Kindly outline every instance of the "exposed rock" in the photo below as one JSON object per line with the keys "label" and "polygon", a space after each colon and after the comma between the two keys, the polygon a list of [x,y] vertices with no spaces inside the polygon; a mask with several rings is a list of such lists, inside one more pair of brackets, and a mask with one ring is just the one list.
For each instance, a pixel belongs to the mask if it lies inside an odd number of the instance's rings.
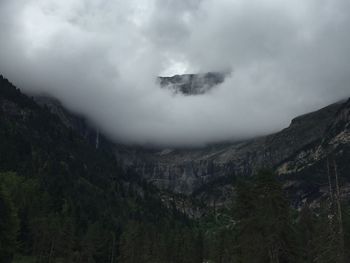
{"label": "exposed rock", "polygon": [[117,146],[116,151],[117,158],[127,167],[134,170],[144,178],[154,183],[157,187],[179,193],[188,194],[199,194],[205,186],[219,180],[220,178],[240,176],[250,176],[258,170],[265,167],[272,168],[292,156],[301,149],[306,146],[321,140],[324,133],[332,121],[337,110],[341,107],[342,103],[336,103],[318,111],[294,119],[289,127],[275,134],[243,142],[236,142],[218,145],[213,145],[198,149],[190,149],[154,150],[139,148],[125,147],[121,150]]}
{"label": "exposed rock", "polygon": [[335,173],[339,178],[339,185],[342,198],[350,198],[349,191],[350,175],[349,177],[350,165],[350,100],[340,107],[333,120],[318,143],[305,147],[283,162],[277,167],[277,171],[283,179],[288,180],[292,178],[298,183],[294,185],[285,186],[296,206],[299,205],[302,199],[306,199],[313,200],[322,197],[330,196],[330,189],[335,189]]}
{"label": "exposed rock", "polygon": [[[183,201],[185,196],[193,198],[211,206],[221,206],[231,200],[234,189],[232,183],[237,176],[250,176],[262,168],[271,168],[276,170],[284,184],[284,188],[288,193],[294,206],[298,206],[304,202],[315,200],[328,194],[327,160],[336,160],[339,170],[343,195],[350,197],[348,193],[350,178],[347,174],[350,169],[350,139],[349,102],[339,102],[314,112],[295,118],[291,123],[289,127],[275,134],[246,141],[218,144],[201,148],[189,149],[153,149],[141,147],[134,147],[112,143],[102,136],[102,144],[105,149],[112,151],[125,170],[131,171],[141,178],[153,184],[164,192],[164,202],[174,203],[172,199],[177,193],[179,198],[175,203],[190,214],[198,216],[201,212],[189,201]],[[84,119],[71,114],[67,111],[57,102],[51,103],[49,98],[44,104],[60,117],[67,126],[79,132],[95,144],[97,133]],[[11,106],[6,106],[11,112]]]}
{"label": "exposed rock", "polygon": [[171,77],[160,77],[158,78],[160,86],[171,90],[175,93],[179,93],[187,95],[197,95],[205,93],[217,85],[223,83],[227,74],[216,72],[211,72],[203,74],[193,74],[175,75]]}

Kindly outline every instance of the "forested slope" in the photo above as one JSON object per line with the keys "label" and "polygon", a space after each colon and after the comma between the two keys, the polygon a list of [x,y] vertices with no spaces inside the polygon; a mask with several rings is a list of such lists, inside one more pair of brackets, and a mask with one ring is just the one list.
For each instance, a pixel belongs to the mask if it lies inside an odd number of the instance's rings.
{"label": "forested slope", "polygon": [[[23,259],[27,262],[128,262],[128,258],[138,254],[140,258],[136,258],[133,262],[153,262],[154,258],[171,258],[182,247],[190,250],[192,243],[188,244],[179,234],[185,231],[188,241],[196,236],[190,229],[190,221],[178,211],[165,208],[159,198],[157,190],[137,178],[127,171],[122,170],[111,153],[96,148],[73,130],[65,126],[58,117],[45,108],[38,105],[30,98],[23,94],[2,76],[0,82],[0,227],[0,262],[10,262],[14,256],[18,260]],[[161,249],[167,242],[173,246]],[[164,236],[168,238],[166,242],[160,242]]]}

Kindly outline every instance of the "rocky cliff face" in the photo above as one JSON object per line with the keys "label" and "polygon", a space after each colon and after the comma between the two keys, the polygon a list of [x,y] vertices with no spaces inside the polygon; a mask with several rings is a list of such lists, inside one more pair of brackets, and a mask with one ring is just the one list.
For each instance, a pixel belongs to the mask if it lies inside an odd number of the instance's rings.
{"label": "rocky cliff face", "polygon": [[[336,167],[339,175],[343,197],[350,198],[350,178],[347,174],[350,169],[350,144],[349,121],[350,103],[346,102],[335,103],[317,111],[295,118],[291,123],[289,127],[275,134],[241,142],[223,143],[195,149],[154,149],[114,144],[94,129],[84,118],[75,116],[64,109],[60,103],[54,100],[46,98],[36,98],[37,102],[48,107],[63,120],[66,126],[77,131],[93,144],[98,140],[102,142],[99,146],[113,152],[124,169],[155,185],[165,192],[179,194],[179,205],[186,209],[194,209],[183,196],[190,197],[214,206],[226,203],[233,193],[233,181],[239,176],[250,176],[263,167],[275,169],[280,176],[291,199],[296,207],[307,200],[315,200],[322,196],[329,195],[329,174],[331,173],[331,185],[334,191],[334,171]],[[170,195],[164,194],[165,201]]]}
{"label": "rocky cliff face", "polygon": [[290,126],[280,132],[268,136],[246,141],[229,143],[218,145],[214,145],[198,149],[172,149],[154,150],[135,148],[116,148],[116,154],[118,159],[127,167],[134,170],[144,178],[154,183],[157,187],[186,195],[197,194],[209,184],[213,184],[216,181],[231,181],[226,177],[245,176],[250,176],[259,169],[266,167],[272,168],[275,167],[284,160],[292,156],[303,147],[321,140],[323,135],[327,128],[331,123],[337,110],[342,107],[342,103],[336,103],[318,111],[301,116],[293,120]]}
{"label": "rocky cliff face", "polygon": [[285,188],[289,193],[296,206],[306,201],[315,200],[324,197],[330,197],[335,194],[336,188],[339,187],[342,198],[350,199],[350,177],[349,173],[350,169],[350,100],[340,107],[321,139],[315,143],[307,146],[299,150],[292,156],[280,164],[277,168],[277,172],[285,182]]}
{"label": "rocky cliff face", "polygon": [[217,72],[211,72],[203,74],[191,74],[177,75],[170,77],[159,77],[158,80],[161,87],[169,89],[176,94],[176,93],[180,93],[186,95],[197,95],[206,93],[208,91],[225,80],[226,74]]}

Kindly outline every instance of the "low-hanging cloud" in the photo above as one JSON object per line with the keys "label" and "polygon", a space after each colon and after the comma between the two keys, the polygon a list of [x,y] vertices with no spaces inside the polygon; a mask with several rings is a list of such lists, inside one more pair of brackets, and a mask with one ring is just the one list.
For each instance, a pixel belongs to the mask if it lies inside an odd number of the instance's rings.
{"label": "low-hanging cloud", "polygon": [[[198,145],[230,139],[240,139],[273,132],[288,125],[292,117],[318,108],[350,95],[350,2],[346,0],[298,0],[292,1],[270,0],[145,0],[114,1],[92,0],[0,0],[0,72],[28,93],[45,93],[57,98],[72,111],[85,115],[103,131],[117,141],[141,144],[176,145]],[[201,96],[186,96],[176,95],[165,89],[160,89],[155,80],[158,75],[214,71],[221,71],[231,69],[232,73],[223,84]]]}

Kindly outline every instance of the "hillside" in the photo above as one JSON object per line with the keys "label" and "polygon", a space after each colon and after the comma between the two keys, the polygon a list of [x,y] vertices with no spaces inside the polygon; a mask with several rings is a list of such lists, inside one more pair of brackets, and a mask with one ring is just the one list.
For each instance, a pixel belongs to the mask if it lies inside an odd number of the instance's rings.
{"label": "hillside", "polygon": [[295,118],[289,127],[277,133],[247,141],[217,144],[195,149],[153,149],[113,143],[96,129],[82,116],[76,116],[68,111],[55,99],[44,97],[30,98],[22,93],[7,80],[0,77],[0,212],[0,262],[93,262],[148,263],[257,262],[301,262],[346,262],[350,257],[350,184],[348,175],[350,152],[350,101],[335,103],[317,111]]}
{"label": "hillside", "polygon": [[[332,126],[340,126],[335,123],[341,110],[348,104],[345,100],[332,104],[321,109],[298,117],[292,120],[290,126],[277,133],[245,141],[220,143],[198,148],[149,148],[141,146],[131,146],[113,143],[101,134],[83,118],[70,113],[58,102],[50,98],[34,98],[39,104],[45,105],[63,121],[67,127],[71,128],[95,145],[97,138],[100,142],[100,147],[106,149],[115,156],[123,171],[132,170],[138,178],[146,181],[162,191],[183,195],[186,200],[185,205],[177,205],[182,211],[186,210],[192,216],[198,216],[198,207],[188,200],[193,199],[205,206],[220,206],[229,203],[234,193],[233,183],[237,178],[248,177],[256,173],[259,169],[270,168],[277,171],[285,181],[285,187],[290,194],[291,202],[297,206],[308,196],[312,200],[318,199],[328,189],[315,183],[312,179],[315,175],[315,171],[309,170],[295,172],[285,171],[286,166],[290,167],[293,158],[305,150],[319,144],[327,138],[332,136],[329,132]],[[323,164],[320,178],[327,179],[325,172],[327,167]],[[301,158],[307,166],[313,167],[314,163],[308,163],[309,159],[303,160],[304,154]],[[339,165],[340,171],[347,170],[342,161]],[[347,179],[344,178],[344,192],[347,188]],[[169,199],[168,195],[163,196],[163,200]],[[183,196],[177,202],[183,203]],[[311,180],[311,185],[304,183]],[[202,209],[199,214],[206,213]]]}
{"label": "hillside", "polygon": [[291,123],[289,127],[277,133],[270,135],[246,141],[218,144],[196,149],[155,149],[124,147],[116,146],[117,157],[123,165],[135,171],[141,176],[161,189],[165,189],[175,192],[193,196],[207,203],[221,203],[230,198],[232,190],[230,186],[236,178],[251,176],[260,169],[265,168],[275,169],[282,163],[296,154],[304,148],[321,142],[324,138],[326,132],[333,123],[340,108],[344,107],[345,102],[338,102],[317,111],[295,118]]}
{"label": "hillside", "polygon": [[[12,262],[13,255],[18,262],[119,262],[132,256],[137,252],[136,262],[143,262],[142,257],[159,258],[168,261],[177,250],[188,245],[189,239],[196,239],[196,234],[192,231],[191,224],[187,217],[173,208],[167,209],[162,202],[158,190],[137,177],[131,172],[123,170],[108,149],[103,147],[96,149],[96,145],[63,122],[45,106],[41,107],[32,99],[23,94],[1,75],[0,80],[0,235],[0,262]],[[188,253],[193,253],[197,247],[193,246],[177,257],[188,257]],[[137,245],[132,242],[135,235],[139,238]],[[152,246],[152,256],[147,255]],[[186,232],[187,241],[181,236]],[[168,241],[159,243],[166,236]]]}

